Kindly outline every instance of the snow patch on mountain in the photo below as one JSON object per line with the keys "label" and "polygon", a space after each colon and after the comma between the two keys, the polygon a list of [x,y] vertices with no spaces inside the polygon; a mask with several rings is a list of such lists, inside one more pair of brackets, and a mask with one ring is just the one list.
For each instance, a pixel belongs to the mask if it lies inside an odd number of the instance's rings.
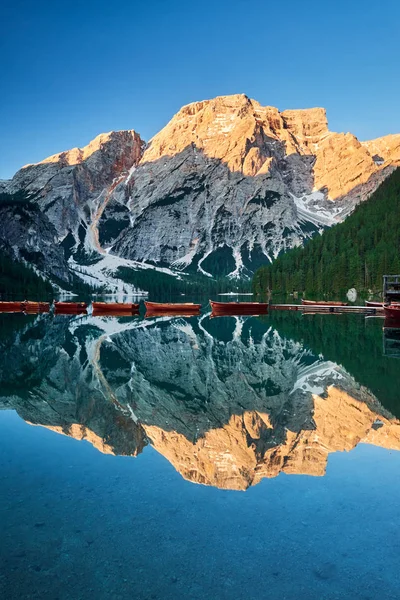
{"label": "snow patch on mountain", "polygon": [[296,206],[298,215],[300,222],[308,222],[318,226],[329,227],[343,220],[342,215],[344,208],[340,203],[329,200],[326,200],[324,195],[321,191],[316,191],[297,198],[292,192],[291,195]]}
{"label": "snow patch on mountain", "polygon": [[297,390],[301,390],[315,395],[319,395],[323,394],[327,386],[327,382],[337,381],[343,379],[343,374],[339,371],[340,367],[331,361],[321,361],[306,367],[299,368],[297,379],[290,393],[291,395]]}
{"label": "snow patch on mountain", "polygon": [[70,268],[80,279],[91,286],[116,295],[120,298],[133,297],[147,295],[147,291],[141,290],[117,277],[117,272],[120,267],[124,267],[132,269],[136,271],[143,270],[151,270],[155,272],[167,274],[178,279],[182,278],[180,274],[168,268],[156,267],[145,263],[122,258],[109,253],[105,253],[98,262],[88,265],[84,265],[77,263],[72,255],[68,262]]}

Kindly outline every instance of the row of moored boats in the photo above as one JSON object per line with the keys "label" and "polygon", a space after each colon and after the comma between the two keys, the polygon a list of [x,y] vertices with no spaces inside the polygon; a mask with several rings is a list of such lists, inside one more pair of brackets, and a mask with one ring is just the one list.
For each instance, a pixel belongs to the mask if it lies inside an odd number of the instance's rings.
{"label": "row of moored boats", "polygon": [[[87,313],[89,306],[86,302],[55,302],[52,306],[47,302],[17,301],[19,302],[0,302],[0,312],[10,312],[43,313],[49,312],[53,308],[55,314],[83,314]],[[192,316],[200,314],[202,304],[188,303],[158,303],[145,301],[146,315],[153,315],[162,316],[178,314],[182,316]],[[210,301],[212,313],[216,315],[223,314],[245,314],[253,315],[266,314],[268,311],[268,304],[256,302],[218,302]],[[91,304],[92,314],[96,316],[105,316],[109,315],[120,316],[126,316],[138,314],[140,307],[139,303],[115,303],[99,302],[93,301]]]}
{"label": "row of moored boats", "polygon": [[[253,302],[218,302],[209,300],[213,315],[258,315],[267,314],[269,303]],[[158,303],[145,301],[146,315],[153,315],[164,316],[178,314],[182,316],[191,316],[199,314],[202,305],[193,303]],[[93,315],[98,316],[112,315],[117,316],[126,316],[139,314],[140,303],[110,303],[92,301],[91,306]],[[40,313],[50,312],[51,308],[50,303],[46,302],[18,301],[16,302],[0,302],[0,312],[13,312]],[[84,302],[53,302],[54,314],[87,314],[88,304]],[[386,317],[400,321],[400,303],[393,303],[389,304],[366,301],[366,308],[382,309]],[[349,304],[344,302],[303,300],[301,305],[317,307],[335,307],[346,306]]]}
{"label": "row of moored boats", "polygon": [[[400,303],[389,303],[370,301],[365,301],[365,307],[373,309],[380,309],[384,311],[385,317],[398,321],[400,321]],[[306,300],[302,299],[302,305],[306,306],[323,307],[344,307],[349,305],[345,302],[325,301],[318,301]]]}

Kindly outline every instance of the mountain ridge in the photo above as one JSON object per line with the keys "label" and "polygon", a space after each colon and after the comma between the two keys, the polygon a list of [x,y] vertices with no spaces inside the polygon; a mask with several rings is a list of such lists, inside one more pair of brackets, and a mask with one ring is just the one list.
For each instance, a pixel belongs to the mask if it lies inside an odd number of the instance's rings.
{"label": "mountain ridge", "polygon": [[97,263],[97,285],[114,279],[114,288],[120,286],[108,267],[107,254],[128,262],[131,269],[142,268],[170,269],[173,274],[196,273],[210,277],[248,278],[260,264],[273,261],[279,254],[302,243],[325,228],[345,219],[359,202],[366,199],[400,162],[400,133],[361,143],[353,134],[329,132],[325,108],[279,110],[270,106],[263,106],[241,93],[188,104],[180,109],[160,132],[146,144],[135,130],[122,130],[100,134],[85,146],[54,154],[38,163],[26,165],[7,182],[1,182],[1,189],[10,194],[23,192],[29,195],[56,229],[58,246],[63,249],[70,268],[79,276],[90,277],[88,264]]}

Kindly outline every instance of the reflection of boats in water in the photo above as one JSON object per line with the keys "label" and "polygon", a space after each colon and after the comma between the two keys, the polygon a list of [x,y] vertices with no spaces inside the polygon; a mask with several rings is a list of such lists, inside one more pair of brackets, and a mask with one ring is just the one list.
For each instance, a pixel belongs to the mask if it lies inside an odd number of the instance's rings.
{"label": "reflection of boats in water", "polygon": [[385,317],[383,328],[383,351],[384,355],[389,357],[400,358],[400,320],[391,318]]}
{"label": "reflection of boats in water", "polygon": [[268,314],[268,303],[250,302],[217,302],[209,300],[212,311],[212,316],[237,315],[253,315]]}
{"label": "reflection of boats in water", "polygon": [[302,299],[302,305],[309,306],[348,306],[348,302],[330,301],[318,301],[308,300]]}
{"label": "reflection of boats in water", "polygon": [[8,302],[4,301],[0,303],[0,312],[18,312],[41,313],[45,313],[49,312],[50,308],[50,304],[47,302],[20,301]]}
{"label": "reflection of boats in water", "polygon": [[85,313],[87,309],[87,304],[84,302],[54,302],[55,314],[74,314]]}
{"label": "reflection of boats in water", "polygon": [[331,312],[313,309],[310,305],[310,308],[305,308],[305,309],[301,311],[303,315],[327,315],[331,316],[334,315],[343,315],[343,313],[341,312]]}
{"label": "reflection of boats in water", "polygon": [[397,322],[399,327],[400,327],[400,305],[394,305],[396,304],[388,306],[384,306],[384,310],[385,316],[395,322]]}
{"label": "reflection of boats in water", "polygon": [[21,301],[13,302],[1,301],[0,304],[0,312],[23,312],[24,308],[24,303]]}
{"label": "reflection of boats in water", "polygon": [[25,312],[40,313],[45,313],[49,312],[50,308],[50,304],[47,302],[41,302],[25,301],[21,304],[23,304],[23,309]]}
{"label": "reflection of boats in water", "polygon": [[186,303],[158,303],[145,301],[144,303],[146,307],[146,315],[153,314],[159,316],[182,315],[194,315],[199,313],[202,304]]}
{"label": "reflection of boats in water", "polygon": [[96,302],[92,302],[93,314],[95,316],[127,316],[139,313],[139,303],[116,303]]}
{"label": "reflection of boats in water", "polygon": [[190,318],[198,316],[198,312],[180,312],[176,310],[172,311],[166,311],[168,310],[163,311],[159,310],[155,311],[147,310],[145,316],[146,319],[149,319],[159,317],[173,317]]}
{"label": "reflection of boats in water", "polygon": [[131,311],[122,309],[118,311],[119,310],[113,310],[93,309],[92,315],[95,317],[124,317],[139,316],[139,311]]}

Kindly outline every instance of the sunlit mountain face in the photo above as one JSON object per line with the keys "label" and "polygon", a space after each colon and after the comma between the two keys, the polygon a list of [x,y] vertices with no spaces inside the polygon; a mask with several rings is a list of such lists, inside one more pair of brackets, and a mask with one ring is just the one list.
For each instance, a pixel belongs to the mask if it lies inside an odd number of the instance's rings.
{"label": "sunlit mountain face", "polygon": [[[280,473],[324,476],[330,453],[351,450],[361,442],[398,450],[400,446],[400,423],[393,392],[393,376],[399,361],[385,357],[382,351],[382,327],[378,321],[368,322],[360,315],[340,315],[340,322],[326,315],[275,315],[263,318],[245,317],[212,318],[205,314],[191,318],[129,318],[42,316],[2,316],[0,350],[1,408],[14,408],[25,421],[80,440],[86,440],[103,453],[135,457],[151,445],[170,462],[184,478],[193,482],[228,489],[245,490],[265,478],[276,477]],[[364,352],[375,366],[363,374],[358,367]],[[330,339],[324,354],[319,349],[320,339]]]}
{"label": "sunlit mountain face", "polygon": [[300,245],[322,230],[344,220],[360,201],[366,200],[400,163],[400,133],[361,143],[352,133],[336,133],[329,129],[325,108],[313,108],[281,111],[271,106],[264,106],[242,93],[193,103],[182,107],[152,139],[144,141],[134,129],[100,134],[84,147],[64,151],[22,168],[8,181],[0,181],[0,243],[9,257],[31,263],[47,278],[66,290],[82,282],[107,291],[133,293],[138,287],[148,291],[148,275],[170,276],[176,285],[182,275],[188,281],[194,276],[248,280],[259,266],[268,263],[287,250]]}

